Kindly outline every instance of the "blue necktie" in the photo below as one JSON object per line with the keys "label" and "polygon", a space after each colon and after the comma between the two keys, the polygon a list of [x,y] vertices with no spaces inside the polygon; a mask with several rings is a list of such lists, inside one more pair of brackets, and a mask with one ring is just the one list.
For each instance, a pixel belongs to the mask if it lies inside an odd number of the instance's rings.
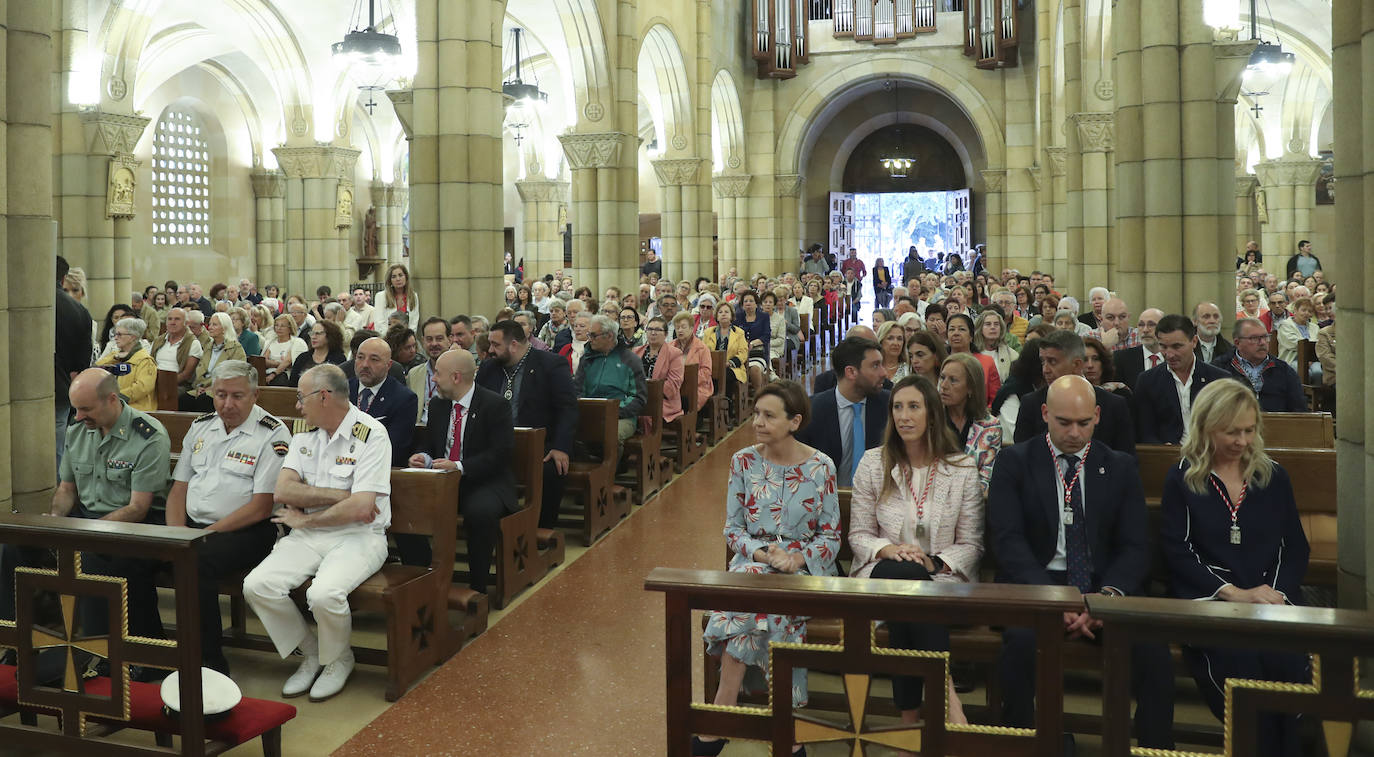
{"label": "blue necktie", "polygon": [[359,409],[366,413],[370,405],[373,393],[370,388],[364,388],[359,396]]}
{"label": "blue necktie", "polygon": [[852,419],[852,433],[851,454],[852,460],[849,478],[852,484],[852,478],[858,467],[861,459],[866,449],[866,440],[864,428],[864,402],[859,402],[851,405]]}
{"label": "blue necktie", "polygon": [[[1067,584],[1076,588],[1083,593],[1089,593],[1091,589],[1091,562],[1090,553],[1086,538],[1085,522],[1080,481],[1070,481],[1072,488],[1069,493],[1069,506],[1073,513],[1072,522],[1065,525],[1066,575]],[[1066,454],[1062,454],[1058,457],[1061,462],[1061,477],[1067,482],[1072,477],[1078,462],[1076,457]]]}

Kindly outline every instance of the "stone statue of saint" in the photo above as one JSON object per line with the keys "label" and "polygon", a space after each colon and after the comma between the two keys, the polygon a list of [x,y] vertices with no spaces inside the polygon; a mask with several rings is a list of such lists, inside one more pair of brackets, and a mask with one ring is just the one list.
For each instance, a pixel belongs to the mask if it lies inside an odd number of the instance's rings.
{"label": "stone statue of saint", "polygon": [[378,229],[376,219],[376,211],[375,206],[369,208],[365,215],[363,239],[363,247],[364,257],[369,258],[376,258],[378,255]]}

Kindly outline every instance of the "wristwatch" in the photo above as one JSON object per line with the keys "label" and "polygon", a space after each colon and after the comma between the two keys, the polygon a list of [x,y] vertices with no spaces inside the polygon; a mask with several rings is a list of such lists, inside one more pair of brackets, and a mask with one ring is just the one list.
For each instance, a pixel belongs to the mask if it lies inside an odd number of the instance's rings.
{"label": "wristwatch", "polygon": [[946,567],[946,563],[942,559],[937,556],[931,555],[930,558],[934,567],[932,574],[938,574],[944,571]]}

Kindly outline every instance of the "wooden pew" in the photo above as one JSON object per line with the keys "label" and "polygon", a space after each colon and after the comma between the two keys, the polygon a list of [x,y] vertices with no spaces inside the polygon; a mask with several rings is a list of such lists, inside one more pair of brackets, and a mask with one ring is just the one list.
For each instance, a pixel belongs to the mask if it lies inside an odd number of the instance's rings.
{"label": "wooden pew", "polygon": [[608,399],[579,398],[577,440],[601,456],[597,460],[573,460],[569,466],[567,490],[579,498],[582,505],[581,523],[573,523],[581,530],[585,543],[590,546],[595,539],[615,525],[618,520],[629,515],[628,501],[617,500],[612,491],[616,462],[618,402]]}
{"label": "wooden pew", "polygon": [[259,392],[257,404],[269,413],[281,418],[298,416],[296,394],[297,396],[297,387],[285,387],[261,386]]}
{"label": "wooden pew", "polygon": [[797,364],[797,375],[805,373],[811,360],[814,349],[812,343],[811,314],[799,314],[800,330],[798,336],[798,348],[795,355]]}
{"label": "wooden pew", "polygon": [[538,582],[554,567],[563,562],[565,546],[562,533],[552,529],[539,529],[538,522],[542,504],[543,480],[543,462],[546,429],[515,427],[514,465],[521,498],[521,510],[501,519],[494,592],[489,599],[497,609],[505,608],[513,598],[526,588]]}
{"label": "wooden pew", "polygon": [[[625,441],[624,454],[632,460],[633,473],[630,486],[635,504],[643,505],[662,488],[671,473],[672,462],[662,455],[664,383],[663,379],[650,379],[646,381],[647,397],[644,413],[639,420],[641,430]],[[643,430],[647,418],[648,432]]]}
{"label": "wooden pew", "polygon": [[1334,449],[1335,442],[1333,417],[1330,413],[1310,412],[1262,412],[1263,434],[1265,447],[1294,448],[1313,448]]}
{"label": "wooden pew", "polygon": [[158,370],[156,379],[155,392],[158,410],[175,411],[178,407],[178,390],[177,373],[172,371]]}
{"label": "wooden pew", "polygon": [[1309,408],[1312,412],[1329,411],[1334,407],[1335,385],[1327,385],[1320,381],[1314,384],[1309,382],[1309,369],[1312,364],[1319,363],[1315,350],[1315,343],[1307,340],[1299,340],[1298,348],[1299,377],[1308,400]]}
{"label": "wooden pew", "polygon": [[684,365],[684,374],[680,391],[683,414],[676,419],[665,423],[663,439],[664,444],[663,451],[665,457],[669,457],[678,473],[682,473],[703,455],[702,445],[698,444],[697,427],[698,412],[696,408],[700,366],[694,364]]}
{"label": "wooden pew", "polygon": [[716,384],[716,393],[726,400],[726,408],[728,428],[732,428],[739,425],[744,417],[747,388],[746,382],[734,382],[732,389],[731,383],[727,377],[729,370],[725,351],[713,350],[712,355],[713,378]]}
{"label": "wooden pew", "polygon": [[725,366],[724,353],[719,351],[711,351],[711,368],[714,385],[713,393],[699,410],[699,416],[706,432],[708,444],[715,445],[724,439],[730,428],[728,407],[725,385]]}
{"label": "wooden pew", "polygon": [[266,370],[267,366],[266,358],[261,355],[250,355],[247,359],[250,365],[256,369],[258,377],[258,386],[267,386]]}
{"label": "wooden pew", "polygon": [[149,414],[162,424],[170,437],[172,455],[177,455],[182,450],[182,443],[191,425],[201,414],[191,412],[165,411],[158,410]]}

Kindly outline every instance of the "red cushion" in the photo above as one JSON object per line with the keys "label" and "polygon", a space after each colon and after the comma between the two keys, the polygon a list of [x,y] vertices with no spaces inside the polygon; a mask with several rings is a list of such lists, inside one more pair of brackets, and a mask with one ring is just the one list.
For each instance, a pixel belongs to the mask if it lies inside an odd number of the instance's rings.
{"label": "red cushion", "polygon": [[[245,697],[229,714],[206,725],[206,738],[235,746],[254,739],[271,730],[281,726],[296,716],[296,707],[280,702]],[[163,704],[159,684],[130,682],[130,714],[129,727],[158,732],[180,733],[180,719],[166,717],[162,711]],[[109,696],[110,680],[104,676],[85,681],[85,691],[89,694]]]}
{"label": "red cushion", "polygon": [[0,665],[0,703],[9,704],[16,704],[18,688],[16,675],[17,675],[16,667],[11,665]]}

